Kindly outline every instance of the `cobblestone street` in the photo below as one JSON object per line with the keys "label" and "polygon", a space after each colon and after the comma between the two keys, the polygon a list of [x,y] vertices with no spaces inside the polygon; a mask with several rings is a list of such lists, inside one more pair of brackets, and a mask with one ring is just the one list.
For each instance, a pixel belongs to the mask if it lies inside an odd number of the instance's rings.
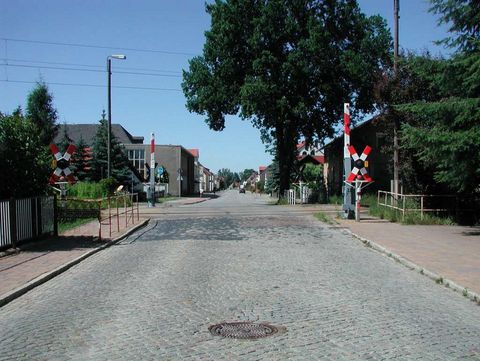
{"label": "cobblestone street", "polygon": [[[337,360],[480,360],[480,306],[364,246],[343,230],[321,223],[311,216],[270,205],[263,198],[231,191],[204,203],[179,207],[176,212],[159,213],[149,224],[114,246],[100,252],[0,309],[0,360]],[[226,339],[211,335],[207,327],[224,321],[257,321],[285,327],[287,332],[254,341]]]}

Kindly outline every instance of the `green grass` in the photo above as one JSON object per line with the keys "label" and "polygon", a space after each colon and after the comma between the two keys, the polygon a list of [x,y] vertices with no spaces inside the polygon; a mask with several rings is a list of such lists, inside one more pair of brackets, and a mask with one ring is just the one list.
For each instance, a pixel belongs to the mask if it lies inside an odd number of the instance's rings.
{"label": "green grass", "polygon": [[156,199],[156,202],[159,203],[164,203],[169,201],[178,200],[179,197],[168,196],[166,197],[160,197]]}
{"label": "green grass", "polygon": [[107,195],[107,191],[104,185],[100,183],[90,182],[79,182],[74,185],[68,187],[68,196],[77,198],[86,199],[96,199],[108,196]]}
{"label": "green grass", "polygon": [[79,226],[83,225],[92,221],[96,219],[94,218],[86,218],[84,219],[78,219],[74,221],[68,222],[63,222],[58,224],[58,232],[61,233]]}
{"label": "green grass", "polygon": [[275,203],[278,205],[287,205],[289,204],[287,199],[285,198],[281,198]]}
{"label": "green grass", "polygon": [[342,196],[334,195],[332,196],[330,196],[328,202],[329,204],[342,205],[343,203],[343,198]]}
{"label": "green grass", "polygon": [[323,212],[319,212],[313,215],[320,221],[326,223],[330,225],[333,225],[338,224],[336,220],[331,217],[332,216],[328,214]]}

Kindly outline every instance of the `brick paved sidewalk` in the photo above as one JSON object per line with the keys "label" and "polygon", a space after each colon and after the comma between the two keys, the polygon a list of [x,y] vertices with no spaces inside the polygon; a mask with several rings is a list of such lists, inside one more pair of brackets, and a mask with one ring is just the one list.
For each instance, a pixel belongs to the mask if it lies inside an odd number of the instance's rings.
{"label": "brick paved sidewalk", "polygon": [[[108,221],[102,222],[102,240],[98,241],[99,231],[99,224],[97,220],[82,225],[64,232],[58,237],[53,237],[21,246],[18,252],[0,258],[0,307],[3,299],[15,291],[23,288],[34,280],[38,279],[67,264],[107,244],[113,239],[118,238],[143,222],[149,217],[149,209],[146,204],[141,204],[139,220],[135,211],[135,219],[132,225],[130,217],[126,226],[122,214],[118,223],[113,211],[112,218],[111,236]],[[178,199],[156,204],[156,208],[182,206],[207,201],[209,197],[182,197]]]}
{"label": "brick paved sidewalk", "polygon": [[450,280],[478,294],[480,293],[480,227],[474,227],[425,225],[403,225],[369,217],[365,218],[359,222],[351,220],[337,220],[342,226],[347,228],[355,234],[363,238],[370,240],[394,253],[407,259],[419,266]]}
{"label": "brick paved sidewalk", "polygon": [[362,209],[360,223],[353,220],[344,220],[336,216],[341,210],[341,206],[328,204],[296,206],[311,210],[313,214],[320,211],[330,215],[340,226],[348,229],[357,236],[373,242],[393,253],[404,258],[422,268],[452,281],[480,295],[480,227],[451,226],[435,225],[403,225],[376,218],[368,215],[368,209]]}

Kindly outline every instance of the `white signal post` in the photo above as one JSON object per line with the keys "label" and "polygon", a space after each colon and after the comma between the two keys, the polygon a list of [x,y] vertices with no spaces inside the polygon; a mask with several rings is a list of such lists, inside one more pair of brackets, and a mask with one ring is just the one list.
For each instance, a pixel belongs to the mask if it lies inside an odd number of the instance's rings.
{"label": "white signal post", "polygon": [[344,182],[343,186],[344,192],[343,191],[344,199],[343,204],[344,218],[348,219],[353,217],[354,207],[352,199],[352,190],[350,186],[346,183],[349,172],[350,173],[352,168],[350,152],[349,153],[350,139],[350,103],[344,103]]}
{"label": "white signal post", "polygon": [[[344,108],[344,203],[343,207],[345,218],[352,218],[353,212],[355,216],[355,221],[360,221],[360,208],[361,192],[362,188],[372,183],[373,179],[368,174],[366,160],[372,149],[371,147],[367,145],[361,155],[359,157],[353,145],[350,144],[350,108],[348,103],[344,103]],[[355,190],[355,205],[353,205],[352,196],[353,187]],[[352,170],[352,159],[353,157],[354,165]]]}
{"label": "white signal post", "polygon": [[150,192],[149,207],[155,207],[155,141],[154,134],[152,131],[151,135],[150,152],[150,188],[149,186]]}

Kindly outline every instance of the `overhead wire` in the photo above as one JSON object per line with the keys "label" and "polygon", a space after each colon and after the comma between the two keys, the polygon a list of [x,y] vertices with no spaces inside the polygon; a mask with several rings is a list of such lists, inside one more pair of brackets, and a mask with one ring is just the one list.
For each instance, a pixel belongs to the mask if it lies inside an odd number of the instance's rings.
{"label": "overhead wire", "polygon": [[[6,64],[1,64],[4,66],[14,67],[33,68],[49,69],[56,70],[78,71],[95,72],[104,73],[104,70],[88,69],[71,68],[57,67],[41,65],[32,65],[12,64],[8,63]],[[169,77],[173,77],[180,78],[180,75],[168,74],[163,74],[147,73],[139,72],[117,71],[112,71],[112,73],[120,74],[141,75],[150,76]]]}
{"label": "overhead wire", "polygon": [[[55,65],[78,66],[85,67],[89,67],[103,69],[106,67],[104,66],[88,64],[71,63],[57,62],[46,61],[34,60],[22,59],[4,58],[0,58],[0,61],[6,62],[10,62],[33,63],[48,64]],[[160,72],[178,74],[182,74],[182,71],[177,71],[161,69],[141,68],[125,67],[119,66],[115,66],[116,69],[131,70],[147,71],[156,72]],[[4,63],[0,65],[5,65]]]}
{"label": "overhead wire", "polygon": [[88,44],[72,43],[67,43],[46,41],[19,39],[12,38],[0,37],[0,40],[29,43],[50,45],[63,46],[68,46],[89,48],[108,49],[123,50],[132,51],[153,53],[157,53],[169,55],[177,55],[192,56],[199,55],[194,53],[184,52],[180,52],[168,51],[152,49],[132,48],[122,47],[118,47],[99,45]]}
{"label": "overhead wire", "polygon": [[[115,85],[111,87],[114,88],[125,89],[144,90],[163,91],[167,91],[182,92],[182,89],[166,88],[143,87],[133,86],[121,86]],[[106,88],[108,85],[93,84],[79,83],[68,83],[50,82],[46,83],[50,85],[72,86],[93,87],[102,88]],[[0,82],[22,83],[27,84],[35,84],[38,82],[32,81],[13,80],[5,79],[0,79]]]}

